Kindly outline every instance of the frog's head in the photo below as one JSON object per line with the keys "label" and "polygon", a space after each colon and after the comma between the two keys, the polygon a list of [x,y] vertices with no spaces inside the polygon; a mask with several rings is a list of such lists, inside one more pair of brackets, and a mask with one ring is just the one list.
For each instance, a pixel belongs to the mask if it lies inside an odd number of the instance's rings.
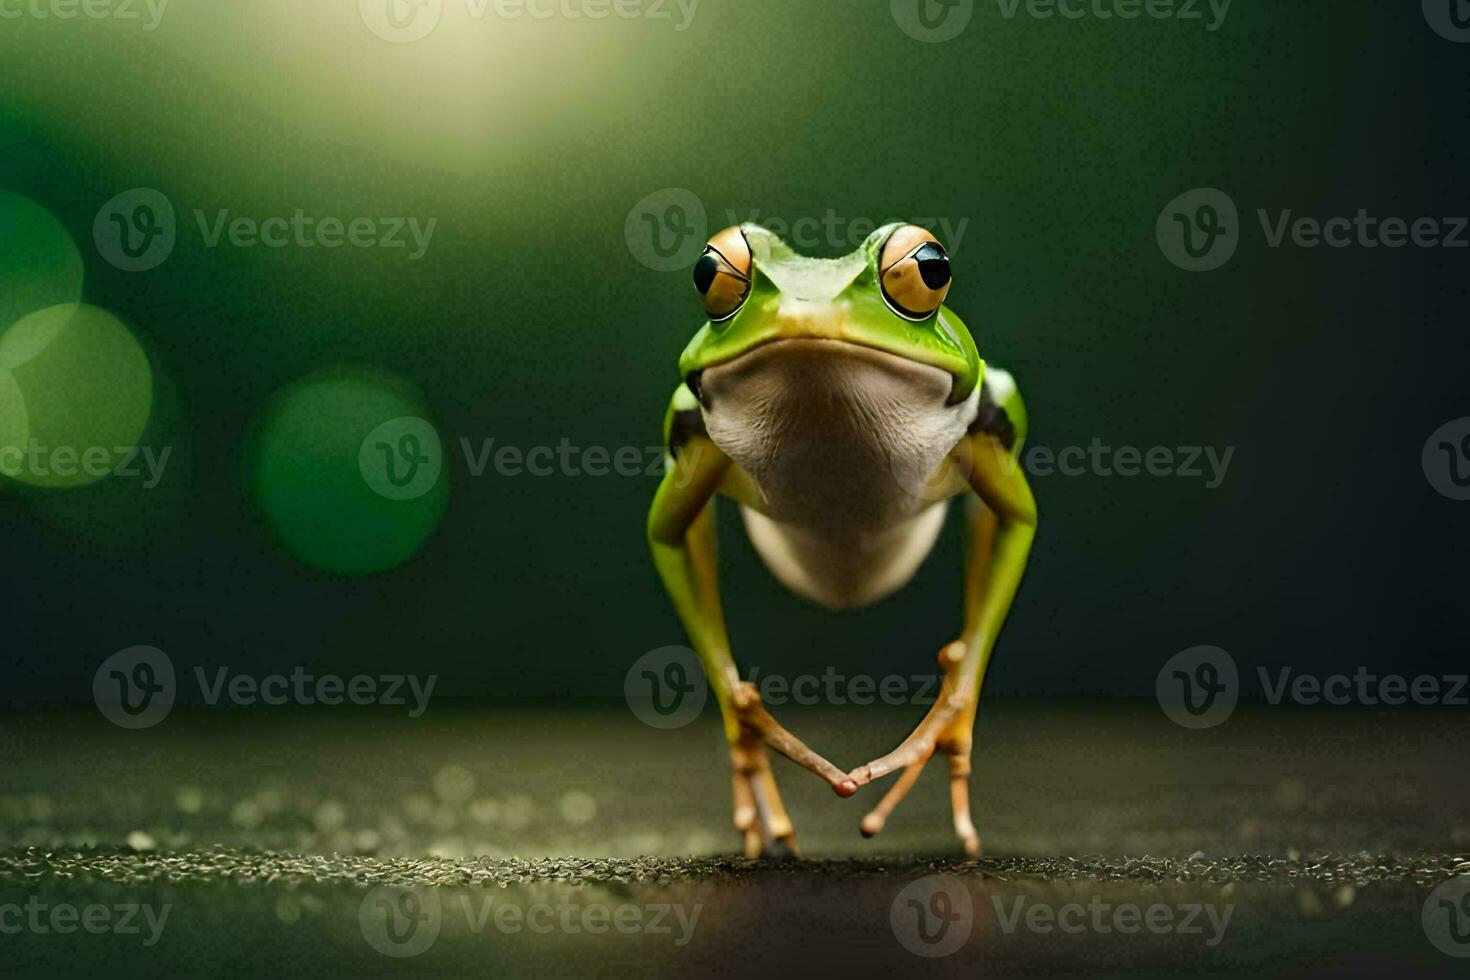
{"label": "frog's head", "polygon": [[979,384],[984,369],[974,341],[962,321],[942,304],[951,283],[950,261],[942,245],[923,227],[898,223],[877,229],[852,254],[832,260],[799,256],[776,235],[754,224],[730,227],[712,237],[694,268],[693,279],[710,319],[689,343],[680,358],[680,371],[697,394],[700,371],[735,360],[761,346],[785,340],[836,340],[883,352],[943,370],[952,377],[948,404],[963,402]]}

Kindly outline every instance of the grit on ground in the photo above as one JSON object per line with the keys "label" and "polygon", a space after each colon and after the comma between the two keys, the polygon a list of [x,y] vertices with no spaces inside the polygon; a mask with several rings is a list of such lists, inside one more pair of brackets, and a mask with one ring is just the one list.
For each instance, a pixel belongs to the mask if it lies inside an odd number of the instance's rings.
{"label": "grit on ground", "polygon": [[[1461,776],[1470,726],[1462,714],[1244,708],[1215,730],[1177,728],[1150,703],[1047,702],[987,703],[978,729],[973,797],[986,855],[966,861],[951,836],[943,767],[927,772],[878,838],[863,840],[857,823],[879,795],[871,788],[848,801],[784,762],[777,769],[803,852],[801,861],[753,862],[736,856],[726,756],[712,716],[673,732],[645,727],[622,704],[439,705],[419,719],[364,710],[227,711],[178,708],[157,728],[123,733],[92,711],[26,710],[0,721],[0,948],[17,975],[90,967],[111,972],[433,973],[520,976],[738,975],[799,965],[940,975],[1208,973],[1454,975],[1465,968],[1449,884],[1470,873],[1470,792]],[[840,763],[881,752],[911,725],[913,710],[783,710],[789,726]]]}

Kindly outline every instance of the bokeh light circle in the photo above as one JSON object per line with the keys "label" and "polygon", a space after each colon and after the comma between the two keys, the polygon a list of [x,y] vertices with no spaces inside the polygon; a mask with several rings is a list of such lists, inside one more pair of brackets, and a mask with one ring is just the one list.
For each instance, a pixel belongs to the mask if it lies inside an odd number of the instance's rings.
{"label": "bokeh light circle", "polygon": [[278,393],[263,412],[252,439],[250,469],[253,490],[269,524],[295,558],[323,570],[352,576],[389,570],[413,558],[436,529],[448,502],[449,482],[442,454],[428,454],[429,439],[422,442],[424,457],[402,462],[404,478],[412,464],[424,468],[414,473],[416,493],[406,497],[385,493],[362,465],[363,445],[387,424],[407,418],[423,421],[431,415],[423,398],[413,385],[385,371],[359,368],[336,368],[296,381]]}
{"label": "bokeh light circle", "polygon": [[[29,422],[23,394],[13,375],[6,369],[0,367],[0,475],[14,477],[21,471],[23,461],[15,450],[28,444]],[[14,447],[10,452],[5,451],[5,447]]]}
{"label": "bokeh light circle", "polygon": [[[0,461],[0,473],[31,486],[47,488],[79,487],[102,479],[134,454],[150,417],[152,402],[152,370],[147,356],[126,325],[108,312],[85,304],[67,303],[32,312],[0,332]],[[19,407],[13,418],[9,406],[19,401]]]}
{"label": "bokeh light circle", "polygon": [[79,250],[61,223],[42,207],[29,199],[9,191],[0,190],[0,331],[26,315],[42,308],[78,301],[82,296],[83,264]]}

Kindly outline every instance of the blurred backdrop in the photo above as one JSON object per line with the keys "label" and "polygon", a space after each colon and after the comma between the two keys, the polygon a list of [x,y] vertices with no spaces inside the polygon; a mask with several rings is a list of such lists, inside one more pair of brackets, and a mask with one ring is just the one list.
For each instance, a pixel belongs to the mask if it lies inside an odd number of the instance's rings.
{"label": "blurred backdrop", "polygon": [[[273,0],[136,4],[138,19],[57,16],[60,6],[11,0],[0,33],[0,447],[50,446],[51,456],[11,457],[0,482],[6,702],[87,701],[100,662],[138,643],[165,649],[179,669],[438,673],[436,696],[619,696],[630,663],[684,637],[647,558],[642,529],[678,353],[702,320],[688,271],[707,233],[745,219],[790,232],[810,254],[840,255],[892,217],[930,223],[952,249],[957,279],[949,299],[991,361],[1014,372],[1029,402],[1032,447],[1087,450],[1085,465],[1032,472],[1043,519],[1030,570],[990,672],[986,695],[1151,694],[1162,662],[1196,643],[1225,647],[1243,667],[1445,673],[1464,663],[1468,504],[1438,489],[1424,466],[1431,433],[1470,412],[1466,386],[1466,249],[1271,244],[1280,218],[1465,216],[1470,49],[1435,34],[1417,3],[1234,2],[1224,18],[1041,18],[1006,3],[960,4],[960,33],[906,20],[901,4],[731,0],[635,5],[639,16],[499,14],[478,4]],[[722,520],[724,589],[736,657],[743,668],[890,673],[926,669],[959,626],[960,541],[953,526],[910,588],[866,611],[831,615],[787,594],[761,567],[730,507]],[[1172,202],[1196,188],[1218,188],[1234,207],[1235,251],[1214,271],[1190,271],[1164,240]],[[1120,448],[1169,450],[1168,475],[1119,475]]]}

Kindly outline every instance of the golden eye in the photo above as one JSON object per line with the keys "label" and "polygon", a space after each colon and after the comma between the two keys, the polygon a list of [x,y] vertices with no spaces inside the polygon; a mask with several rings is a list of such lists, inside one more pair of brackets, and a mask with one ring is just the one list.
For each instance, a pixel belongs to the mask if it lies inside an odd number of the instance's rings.
{"label": "golden eye", "polygon": [[748,296],[751,286],[752,262],[750,248],[739,226],[731,226],[711,238],[694,266],[693,279],[696,288],[701,295],[705,310],[713,321],[721,321],[735,314]]}
{"label": "golden eye", "polygon": [[906,319],[923,320],[933,315],[943,302],[952,281],[950,261],[943,247],[931,233],[917,226],[906,225],[897,229],[883,246],[879,259],[879,276],[884,297],[893,310]]}

